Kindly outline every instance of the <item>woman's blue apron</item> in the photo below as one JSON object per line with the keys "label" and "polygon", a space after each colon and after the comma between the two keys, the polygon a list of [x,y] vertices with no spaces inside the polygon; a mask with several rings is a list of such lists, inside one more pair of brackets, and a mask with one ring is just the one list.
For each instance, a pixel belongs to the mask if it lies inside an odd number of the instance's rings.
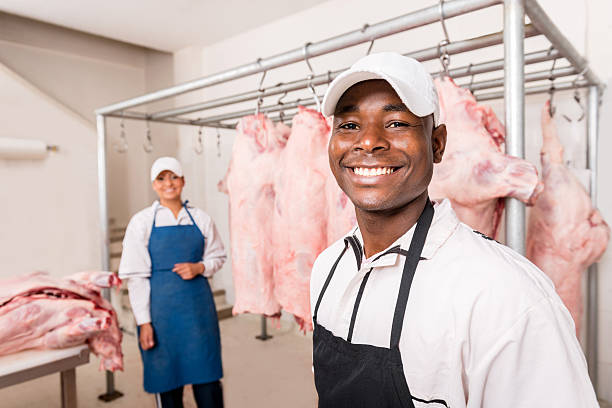
{"label": "woman's blue apron", "polygon": [[207,383],[219,380],[222,376],[220,336],[216,309],[208,281],[202,274],[190,280],[184,280],[172,270],[175,264],[187,262],[196,263],[201,261],[206,240],[184,204],[185,209],[192,221],[192,225],[184,225],[155,227],[155,213],[148,246],[152,267],[150,280],[151,288],[151,315],[155,345],[149,350],[140,349],[144,368],[144,390],[150,393],[165,392],[189,384]]}

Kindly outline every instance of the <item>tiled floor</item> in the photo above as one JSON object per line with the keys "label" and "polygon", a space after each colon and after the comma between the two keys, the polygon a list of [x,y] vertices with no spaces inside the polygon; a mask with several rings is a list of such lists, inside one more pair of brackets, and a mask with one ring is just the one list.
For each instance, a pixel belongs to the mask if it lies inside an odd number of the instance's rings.
{"label": "tiled floor", "polygon": [[[242,408],[275,407],[310,408],[316,406],[316,396],[311,368],[311,335],[306,336],[298,332],[295,324],[283,321],[281,327],[274,328],[269,325],[269,333],[275,337],[265,342],[253,338],[260,330],[260,319],[256,316],[241,316],[221,321],[222,342],[225,377],[223,381],[226,408]],[[155,407],[153,397],[142,390],[142,368],[135,338],[127,335],[124,337],[125,371],[115,376],[116,388],[126,395],[110,403],[100,402],[96,397],[105,391],[104,374],[97,371],[98,360],[93,355],[90,364],[77,368],[78,407],[111,408]],[[0,408],[32,408],[37,407],[60,408],[59,375],[52,375],[0,390]],[[190,390],[185,391],[185,407],[195,407]]]}

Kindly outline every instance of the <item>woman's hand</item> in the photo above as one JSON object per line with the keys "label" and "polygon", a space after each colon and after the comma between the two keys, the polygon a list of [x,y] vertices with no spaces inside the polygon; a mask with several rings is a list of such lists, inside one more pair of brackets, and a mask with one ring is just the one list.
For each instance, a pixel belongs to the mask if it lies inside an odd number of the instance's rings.
{"label": "woman's hand", "polygon": [[177,263],[172,270],[180,276],[183,280],[189,280],[194,278],[204,272],[205,268],[203,263]]}
{"label": "woman's hand", "polygon": [[142,350],[147,350],[153,348],[155,344],[154,342],[153,329],[151,323],[147,323],[139,326],[140,330],[140,334],[139,339]]}

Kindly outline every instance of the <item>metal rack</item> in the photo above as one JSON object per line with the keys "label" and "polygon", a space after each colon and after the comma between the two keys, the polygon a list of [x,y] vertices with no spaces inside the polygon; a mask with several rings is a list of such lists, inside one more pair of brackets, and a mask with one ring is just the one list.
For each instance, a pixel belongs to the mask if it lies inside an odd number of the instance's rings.
{"label": "metal rack", "polygon": [[[452,69],[445,67],[452,78],[472,77],[477,74],[501,71],[499,78],[462,85],[471,89],[478,100],[505,99],[506,153],[524,158],[525,114],[525,95],[550,92],[553,79],[574,76],[570,80],[554,83],[554,90],[588,88],[587,121],[588,167],[591,171],[590,188],[592,200],[596,199],[598,119],[598,108],[603,85],[589,67],[587,62],[558,29],[535,0],[440,0],[439,4],[362,28],[325,40],[308,44],[295,49],[198,79],[110,105],[96,110],[98,137],[98,168],[103,270],[109,268],[109,250],[106,166],[106,118],[120,118],[173,124],[222,128],[235,128],[235,119],[253,112],[253,108],[194,118],[187,115],[250,101],[257,101],[257,112],[266,113],[282,112],[272,120],[290,119],[293,115],[281,113],[298,106],[319,104],[315,86],[330,83],[343,69],[315,75],[308,59],[369,42],[371,47],[374,40],[431,24],[441,23],[447,38],[437,46],[404,54],[422,61],[432,60],[500,44],[504,45],[504,58]],[[256,74],[261,74],[260,86],[255,90],[170,109],[148,113],[129,110],[136,107]],[[496,5],[503,5],[504,31],[455,42],[449,42],[444,20]],[[597,390],[597,269],[595,264],[588,272],[587,357],[591,378]],[[506,202],[506,244],[524,254],[525,230],[525,206],[516,199],[508,198]],[[298,62],[306,62],[312,74],[307,77],[265,88],[261,86],[266,72]],[[286,93],[309,89],[312,93],[309,99],[301,99],[262,106],[263,98]],[[524,38],[543,36],[551,43],[551,48],[524,54]],[[525,66],[551,60],[564,60],[569,64],[550,70],[525,73]],[[551,84],[525,87],[524,84],[549,79]],[[109,394],[115,391],[111,374],[106,386]],[[503,85],[503,91],[485,91]],[[525,25],[525,16],[529,17],[531,24]]]}

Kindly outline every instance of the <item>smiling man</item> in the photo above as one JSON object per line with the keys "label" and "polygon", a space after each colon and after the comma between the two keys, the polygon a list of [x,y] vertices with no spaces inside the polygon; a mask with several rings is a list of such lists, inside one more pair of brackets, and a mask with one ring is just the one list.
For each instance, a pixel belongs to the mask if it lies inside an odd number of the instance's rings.
{"label": "smiling man", "polygon": [[418,61],[392,52],[365,56],[332,82],[323,101],[323,114],[334,117],[329,149],[330,166],[338,184],[355,205],[358,227],[320,254],[313,268],[311,282],[311,302],[314,323],[313,356],[319,407],[491,407],[598,407],[570,315],[555,292],[551,281],[525,258],[459,222],[447,200],[433,204],[427,195],[434,165],[443,159],[447,131],[439,121],[438,99],[432,79]]}

